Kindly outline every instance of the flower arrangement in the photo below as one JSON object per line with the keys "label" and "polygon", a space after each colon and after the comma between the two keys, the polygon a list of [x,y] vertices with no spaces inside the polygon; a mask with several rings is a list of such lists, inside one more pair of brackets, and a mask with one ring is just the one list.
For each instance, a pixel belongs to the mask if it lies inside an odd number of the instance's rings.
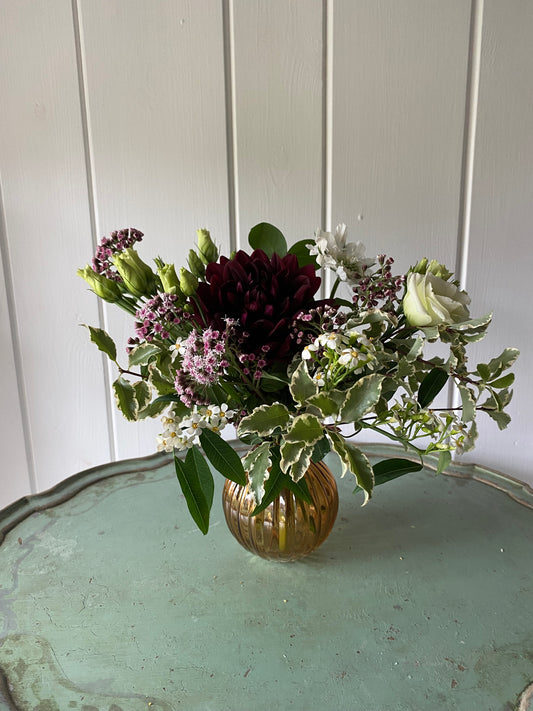
{"label": "flower arrangement", "polygon": [[[339,225],[334,233],[318,231],[314,238],[301,240],[288,249],[284,236],[275,226],[262,222],[249,232],[250,254],[242,250],[222,257],[207,230],[198,230],[197,249],[190,249],[187,269],[155,259],[156,271],[141,260],[134,246],[144,237],[137,229],[123,229],[102,239],[91,265],[77,271],[99,297],[126,310],[135,318],[135,335],[128,340],[128,367],[118,365],[116,344],[104,330],[88,326],[92,340],[117,366],[119,375],[113,386],[118,408],[129,421],[162,416],[163,430],[158,439],[158,449],[174,453],[177,476],[193,518],[203,533],[207,533],[213,496],[213,476],[205,458],[225,477],[252,489],[258,514],[286,487],[305,500],[310,500],[304,476],[311,461],[321,461],[330,450],[339,456],[343,474],[351,471],[367,502],[375,486],[422,467],[423,455],[438,455],[438,473],[449,465],[452,451],[472,450],[476,437],[476,414],[482,410],[503,430],[511,420],[505,409],[512,396],[513,373],[507,371],[519,355],[512,347],[488,362],[468,368],[467,347],[484,336],[492,316],[470,319],[469,298],[443,265],[423,258],[403,276],[392,274],[393,259],[382,255],[367,259],[363,244],[348,241],[345,225]],[[372,465],[351,437],[365,430],[381,433],[417,455],[421,463],[399,457]],[[242,461],[220,434],[231,423],[241,440],[252,447]],[[437,406],[434,399],[449,382],[456,385],[461,403],[459,407]],[[328,298],[317,298],[321,285],[320,268],[332,270],[336,278]],[[424,355],[425,344],[439,341],[446,345],[446,357]],[[335,296],[342,282],[350,289],[351,300]],[[175,453],[186,450],[185,460]]]}

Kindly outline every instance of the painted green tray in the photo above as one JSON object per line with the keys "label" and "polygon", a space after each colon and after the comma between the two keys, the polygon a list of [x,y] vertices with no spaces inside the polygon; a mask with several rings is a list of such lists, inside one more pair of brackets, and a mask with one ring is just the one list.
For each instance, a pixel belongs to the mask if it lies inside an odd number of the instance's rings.
{"label": "painted green tray", "polygon": [[[189,518],[168,454],[101,466],[76,475],[48,492],[21,500],[0,513],[0,708],[21,711],[261,710],[394,711],[533,711],[533,491],[524,484],[478,466],[453,466],[449,476],[436,477],[429,468],[379,487],[369,505],[361,509],[361,496],[352,496],[353,482],[347,477],[338,481],[341,501],[336,526],[324,546],[305,560],[282,565],[256,558],[240,547],[226,529],[220,505],[214,505],[210,534],[204,538]],[[396,448],[367,445],[364,450],[376,459],[399,454]]]}

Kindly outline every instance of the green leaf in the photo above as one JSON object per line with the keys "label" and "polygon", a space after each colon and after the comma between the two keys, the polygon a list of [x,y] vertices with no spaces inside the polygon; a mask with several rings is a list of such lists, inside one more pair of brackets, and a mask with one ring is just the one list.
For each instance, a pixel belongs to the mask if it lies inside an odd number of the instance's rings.
{"label": "green leaf", "polygon": [[293,464],[297,462],[300,457],[305,446],[305,444],[301,442],[289,442],[285,440],[280,447],[280,452],[281,456],[280,465],[283,472],[287,473]]}
{"label": "green leaf", "polygon": [[285,238],[279,229],[269,223],[263,222],[253,227],[250,232],[248,239],[250,246],[254,249],[262,249],[270,258],[275,253],[282,257],[286,255],[287,251],[287,246]]}
{"label": "green leaf", "polygon": [[135,395],[135,391],[131,383],[121,376],[113,383],[113,386],[117,407],[127,420],[134,421],[137,419],[138,405]]}
{"label": "green leaf", "polygon": [[302,478],[298,481],[294,481],[290,476],[286,476],[286,488],[293,492],[297,498],[302,500],[307,503],[311,504],[313,503],[306,480]]}
{"label": "green leaf", "polygon": [[296,402],[303,403],[309,398],[318,392],[318,387],[313,379],[308,372],[307,366],[304,360],[302,360],[294,372],[291,379],[289,387],[292,396]]}
{"label": "green leaf", "polygon": [[479,363],[481,364],[478,364],[476,370],[479,375],[484,381],[488,381],[490,379],[491,373],[490,369],[488,365],[483,363]]}
{"label": "green leaf", "polygon": [[346,393],[338,390],[332,390],[328,392],[321,392],[308,398],[306,404],[319,412],[322,417],[336,416],[346,397]]}
{"label": "green leaf", "polygon": [[324,435],[324,429],[318,418],[311,414],[306,413],[295,416],[289,429],[284,437],[286,442],[299,443],[303,443],[307,445],[313,445],[321,439]]}
{"label": "green leaf", "polygon": [[294,462],[290,468],[289,475],[289,479],[294,482],[298,482],[303,479],[309,467],[313,451],[313,446],[306,446],[301,451],[300,457]]}
{"label": "green leaf", "polygon": [[475,410],[476,404],[472,393],[470,389],[463,384],[459,384],[458,389],[461,397],[462,405],[462,418],[463,422],[471,422],[475,417]]}
{"label": "green leaf", "polygon": [[412,362],[416,360],[416,359],[421,353],[423,349],[424,344],[424,340],[422,336],[418,335],[414,340],[409,351],[405,356],[405,358],[408,362]]}
{"label": "green leaf", "polygon": [[493,375],[499,375],[504,370],[510,367],[517,359],[519,355],[519,350],[515,348],[507,348],[497,357],[492,359],[487,366]]}
{"label": "green leaf", "polygon": [[208,459],[215,469],[226,478],[242,486],[246,486],[246,475],[240,458],[233,448],[219,435],[211,430],[206,428],[201,431],[199,438],[201,445]]}
{"label": "green leaf", "polygon": [[243,459],[243,465],[248,475],[248,481],[256,504],[260,505],[265,493],[265,481],[267,481],[270,475],[269,469],[271,468],[272,460],[269,442],[264,442],[257,447],[251,450]]}
{"label": "green leaf", "polygon": [[172,381],[158,369],[154,363],[151,363],[148,367],[148,375],[150,382],[160,396],[172,395],[176,401],[180,399],[176,393],[174,385]]}
{"label": "green leaf", "polygon": [[154,400],[141,410],[138,411],[137,418],[139,420],[145,419],[149,417],[152,418],[156,417],[162,413],[168,406],[168,403],[163,402]]}
{"label": "green leaf", "polygon": [[489,383],[490,386],[497,389],[502,389],[508,387],[514,383],[515,377],[513,373],[508,373],[508,374],[496,380]]}
{"label": "green leaf", "polygon": [[491,410],[487,410],[487,414],[496,422],[500,430],[504,430],[507,427],[511,420],[511,417],[506,413],[502,411]]}
{"label": "green leaf", "polygon": [[289,248],[288,253],[293,254],[297,257],[299,267],[308,266],[306,265],[312,264],[317,271],[319,266],[314,255],[310,255],[308,245],[313,245],[315,241],[311,238],[307,238],[299,241],[294,244]]}
{"label": "green leaf", "polygon": [[207,534],[209,527],[209,517],[213,499],[214,485],[212,474],[207,464],[196,446],[189,449],[184,463],[174,454],[176,474],[182,491],[185,497],[187,505],[193,519],[203,534]]}
{"label": "green leaf", "polygon": [[365,455],[356,447],[348,442],[339,434],[332,432],[328,432],[334,450],[340,458],[342,469],[341,476],[345,475],[346,471],[350,470],[355,477],[357,484],[365,492],[365,499],[363,505],[367,503],[372,494],[374,483],[374,474],[370,463]]}
{"label": "green leaf", "polygon": [[376,463],[373,467],[375,486],[377,486],[409,473],[420,471],[423,467],[422,463],[413,462],[409,460],[401,458],[392,458]]}
{"label": "green leaf", "polygon": [[426,407],[433,401],[436,396],[443,388],[448,380],[448,374],[440,368],[433,368],[423,379],[420,385],[418,393],[418,402],[422,408]]}
{"label": "green leaf", "polygon": [[327,436],[325,436],[316,443],[313,449],[313,453],[311,458],[313,462],[317,463],[323,460],[326,455],[330,450],[330,444]]}
{"label": "green leaf", "polygon": [[136,382],[133,386],[135,394],[135,398],[137,402],[138,406],[138,410],[143,410],[149,403],[152,395],[152,391],[150,387],[146,381],[142,380]]}
{"label": "green leaf", "polygon": [[116,346],[113,340],[106,331],[90,326],[86,326],[90,333],[90,340],[97,345],[98,349],[104,353],[114,362],[116,362],[117,353],[116,350]]}
{"label": "green leaf", "polygon": [[437,469],[437,474],[441,474],[449,465],[451,463],[452,457],[450,450],[442,450],[439,455]]}
{"label": "green leaf", "polygon": [[381,386],[384,376],[376,374],[371,374],[363,377],[358,381],[347,391],[345,401],[340,414],[340,420],[343,422],[354,422],[360,419],[375,406],[378,401],[381,394]]}
{"label": "green leaf", "polygon": [[144,343],[135,347],[129,354],[129,366],[146,365],[148,364],[153,356],[161,352],[161,349],[156,345],[148,343]]}
{"label": "green leaf", "polygon": [[252,512],[250,516],[255,516],[269,506],[279,494],[286,484],[288,477],[281,471],[279,456],[273,456],[268,479],[265,482],[264,491],[264,495],[261,501]]}
{"label": "green leaf", "polygon": [[243,418],[238,427],[238,435],[250,433],[254,433],[260,436],[268,436],[278,427],[284,430],[290,418],[290,413],[286,406],[280,403],[275,403],[271,405],[263,405],[258,407],[249,415]]}

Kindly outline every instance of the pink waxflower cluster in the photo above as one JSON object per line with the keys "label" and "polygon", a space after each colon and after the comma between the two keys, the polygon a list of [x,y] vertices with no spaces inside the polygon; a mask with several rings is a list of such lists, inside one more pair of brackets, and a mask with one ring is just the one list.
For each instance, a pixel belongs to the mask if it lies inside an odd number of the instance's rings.
{"label": "pink waxflower cluster", "polygon": [[137,242],[141,241],[144,235],[139,230],[132,228],[125,228],[111,232],[109,236],[105,236],[101,239],[92,262],[93,269],[96,273],[101,274],[114,281],[121,282],[121,278],[114,267],[112,259],[114,255],[126,249],[131,247]]}
{"label": "pink waxflower cluster", "polygon": [[360,309],[367,309],[376,307],[381,304],[380,308],[384,311],[395,311],[395,304],[398,300],[398,295],[405,281],[405,275],[395,276],[392,275],[391,267],[395,260],[382,254],[377,256],[379,268],[367,276],[365,274],[356,284],[353,288],[354,295],[352,298],[353,303]]}
{"label": "pink waxflower cluster", "polygon": [[208,404],[209,400],[202,392],[207,387],[217,382],[223,371],[230,365],[225,356],[226,351],[227,331],[221,332],[210,327],[201,332],[194,330],[180,343],[178,351],[181,357],[181,366],[177,371],[175,382],[175,389],[183,403],[190,408],[194,403],[201,404]]}
{"label": "pink waxflower cluster", "polygon": [[128,339],[128,352],[142,341],[151,342],[158,339],[166,340],[171,337],[173,327],[190,318],[190,314],[186,312],[177,304],[178,298],[175,294],[161,293],[148,301],[145,306],[136,312],[137,321],[135,325],[137,337]]}

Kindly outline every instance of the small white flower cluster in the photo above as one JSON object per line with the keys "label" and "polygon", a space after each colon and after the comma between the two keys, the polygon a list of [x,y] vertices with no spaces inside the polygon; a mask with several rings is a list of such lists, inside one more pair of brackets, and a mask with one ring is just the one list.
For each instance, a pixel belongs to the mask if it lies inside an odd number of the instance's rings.
{"label": "small white flower cluster", "polygon": [[374,264],[376,260],[365,257],[365,246],[360,241],[347,243],[347,235],[346,224],[338,224],[334,233],[318,230],[315,235],[315,245],[310,248],[310,254],[315,255],[319,265],[325,268],[329,268],[336,272],[341,281],[355,281],[361,278],[365,269]]}
{"label": "small white flower cluster", "polygon": [[157,436],[157,451],[163,451],[170,452],[174,450],[182,451],[199,444],[199,436],[204,427],[219,434],[228,423],[232,421],[235,414],[226,404],[219,405],[195,406],[190,414],[183,418],[176,418],[173,409],[169,410],[168,414],[161,419],[165,430]]}
{"label": "small white flower cluster", "polygon": [[323,388],[327,383],[330,388],[336,387],[338,381],[346,376],[347,371],[356,374],[362,373],[366,367],[372,367],[372,362],[376,360],[376,349],[371,340],[361,332],[352,329],[346,332],[324,333],[320,334],[314,341],[303,349],[302,358],[307,361],[315,361],[319,366],[312,376],[318,386]]}

